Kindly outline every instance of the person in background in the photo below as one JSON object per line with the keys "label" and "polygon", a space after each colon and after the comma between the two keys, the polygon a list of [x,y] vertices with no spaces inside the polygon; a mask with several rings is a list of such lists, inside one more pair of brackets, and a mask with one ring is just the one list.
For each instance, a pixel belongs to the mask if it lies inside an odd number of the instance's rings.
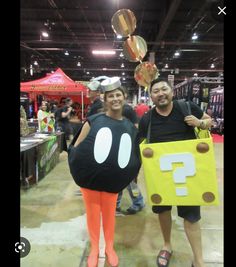
{"label": "person in background", "polygon": [[65,134],[66,141],[67,140],[72,140],[73,138],[73,130],[69,120],[70,120],[71,116],[73,112],[73,108],[71,106],[73,102],[71,99],[72,98],[66,98],[65,101],[65,106],[60,109],[58,113],[58,117],[57,120],[58,126],[62,128],[62,130]]}
{"label": "person in background", "polygon": [[21,104],[20,109],[20,136],[27,136],[29,133],[29,129],[27,119],[26,113],[24,108]]}
{"label": "person in background", "polygon": [[89,89],[89,98],[91,103],[88,108],[87,117],[91,116],[92,115],[100,112],[103,111],[103,103],[101,99],[100,100],[101,88],[101,84],[99,81],[95,80],[92,80],[87,86]]}
{"label": "person in background", "polygon": [[[143,209],[145,205],[143,197],[137,183],[137,178],[135,178],[127,187],[128,192],[132,202],[132,205],[128,208],[124,214],[131,215],[135,214]],[[138,128],[138,120],[135,112],[132,107],[126,102],[125,101],[123,108],[122,115],[128,119]],[[123,215],[123,213],[121,207],[121,203],[123,192],[122,190],[118,195],[117,203],[116,208],[116,216]],[[127,99],[127,93],[124,87],[125,95],[125,99]]]}
{"label": "person in background", "polygon": [[109,264],[114,267],[119,265],[119,260],[114,248],[115,214],[118,192],[122,191],[137,175],[141,165],[140,161],[138,143],[138,130],[130,121],[122,116],[122,111],[125,100],[124,92],[121,86],[120,80],[117,76],[101,82],[105,89],[104,98],[104,103],[106,108],[106,112],[93,115],[87,118],[78,137],[74,138],[74,146],[69,148],[68,158],[70,171],[77,185],[79,185],[82,193],[86,209],[88,233],[90,238],[91,248],[87,263],[87,267],[96,267],[98,263],[100,231],[101,216],[105,242],[105,253]]}
{"label": "person in background", "polygon": [[55,130],[54,126],[55,126],[54,114],[49,111],[49,106],[47,102],[46,101],[42,101],[42,103],[40,109],[39,109],[37,114],[38,122],[38,126],[39,132],[54,132]]}
{"label": "person in background", "polygon": [[141,99],[138,104],[135,108],[135,111],[140,121],[141,116],[142,117],[148,110],[149,112],[149,106],[145,104],[143,99]]}
{"label": "person in background", "polygon": [[[202,129],[208,129],[211,125],[211,120],[210,116],[203,112],[197,105],[189,101],[192,115],[184,117],[178,104],[177,101],[173,101],[173,90],[167,80],[159,78],[151,82],[150,91],[150,95],[155,107],[142,117],[139,124],[139,133],[141,138],[147,138],[148,126],[151,120],[150,143],[167,142],[192,139],[196,139],[194,131],[194,127],[199,127]],[[184,219],[184,229],[193,252],[193,260],[192,267],[205,267],[202,254],[201,231],[199,221],[201,217],[199,206],[177,206],[178,215]],[[159,220],[164,242],[164,244],[157,257],[157,267],[163,267],[168,266],[172,254],[171,233],[172,220],[171,213],[172,206],[153,206],[152,211],[157,214],[159,214]]]}
{"label": "person in background", "polygon": [[34,118],[34,103],[31,99],[29,102],[29,116],[30,120],[32,118]]}
{"label": "person in background", "polygon": [[58,101],[54,100],[53,99],[50,103],[50,110],[52,114],[53,112],[54,116],[58,108]]}

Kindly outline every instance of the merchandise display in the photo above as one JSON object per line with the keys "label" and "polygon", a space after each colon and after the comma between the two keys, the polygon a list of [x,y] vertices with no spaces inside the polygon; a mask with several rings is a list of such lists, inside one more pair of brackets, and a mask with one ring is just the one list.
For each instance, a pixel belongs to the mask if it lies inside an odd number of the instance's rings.
{"label": "merchandise display", "polygon": [[208,113],[212,118],[214,120],[214,124],[211,129],[212,133],[216,133],[223,134],[224,130],[224,82],[223,78],[215,77],[200,77],[198,78],[192,78],[179,84],[175,85],[174,89],[174,93],[175,99],[179,99],[190,100],[200,106],[202,110]]}
{"label": "merchandise display", "polygon": [[28,188],[29,184],[28,178],[30,177],[31,181],[31,184],[37,184],[39,180],[45,177],[56,165],[59,161],[59,155],[63,149],[63,139],[64,133],[57,133],[53,134],[32,134],[21,138],[20,142],[21,172],[21,186]]}

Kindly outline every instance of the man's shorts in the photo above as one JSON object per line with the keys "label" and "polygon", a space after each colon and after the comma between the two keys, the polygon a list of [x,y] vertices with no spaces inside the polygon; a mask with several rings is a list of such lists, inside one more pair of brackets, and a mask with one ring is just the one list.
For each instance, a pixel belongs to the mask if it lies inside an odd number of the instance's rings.
{"label": "man's shorts", "polygon": [[[192,223],[199,221],[201,219],[200,210],[200,206],[177,206],[177,208],[178,216],[183,218]],[[152,206],[152,210],[153,212],[158,214],[172,209],[172,206]]]}

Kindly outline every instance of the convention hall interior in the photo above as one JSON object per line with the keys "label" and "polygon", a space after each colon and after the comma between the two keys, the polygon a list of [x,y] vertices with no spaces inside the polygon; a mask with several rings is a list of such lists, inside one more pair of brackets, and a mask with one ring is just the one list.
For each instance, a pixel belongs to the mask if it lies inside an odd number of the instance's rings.
{"label": "convention hall interior", "polygon": [[[134,111],[141,102],[151,109],[153,104],[149,91],[150,82],[159,76],[167,79],[172,86],[174,99],[194,102],[204,112],[212,118],[212,125],[206,138],[210,145],[210,156],[203,152],[204,161],[199,165],[204,166],[206,173],[204,179],[211,173],[213,177],[210,183],[214,190],[214,199],[202,201],[200,221],[204,267],[224,267],[223,234],[224,224],[223,220],[224,192],[223,168],[224,132],[224,18],[227,13],[227,8],[222,1],[208,0],[39,0],[20,0],[20,7],[20,135],[20,243],[16,249],[19,254],[21,267],[88,267],[87,262],[90,249],[90,243],[86,221],[86,211],[80,187],[73,180],[68,163],[68,150],[71,140],[55,122],[56,111],[70,100],[73,113],[68,120],[74,137],[86,120],[91,104],[89,84],[95,80],[101,81],[111,77],[118,77],[127,94],[126,102]],[[119,209],[116,209],[114,247],[119,258],[119,267],[153,267],[157,266],[182,267],[194,266],[191,246],[186,235],[182,218],[178,216],[175,204],[172,209],[172,224],[171,239],[173,251],[170,261],[165,265],[157,265],[157,255],[164,244],[158,215],[152,212],[151,186],[144,164],[142,164],[136,182],[138,188],[130,189],[134,199],[137,190],[143,197],[143,206],[137,210],[132,209],[132,200],[129,189],[124,189]],[[99,249],[98,267],[111,266],[106,258],[104,234],[101,226]],[[44,104],[50,106],[50,118],[39,123],[39,111]],[[186,176],[183,186],[187,186],[194,178]]]}

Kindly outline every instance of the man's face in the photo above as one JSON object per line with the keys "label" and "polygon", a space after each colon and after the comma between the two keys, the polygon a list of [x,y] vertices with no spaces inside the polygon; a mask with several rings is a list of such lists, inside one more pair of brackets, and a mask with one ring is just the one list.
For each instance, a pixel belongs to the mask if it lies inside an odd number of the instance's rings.
{"label": "man's face", "polygon": [[71,99],[67,104],[67,106],[71,106],[73,103],[73,101]]}
{"label": "man's face", "polygon": [[156,83],[152,86],[151,91],[151,98],[153,102],[157,107],[161,108],[166,107],[171,103],[173,96],[173,92],[171,88],[168,84],[167,82],[162,81],[157,83]]}
{"label": "man's face", "polygon": [[95,99],[96,97],[100,95],[100,92],[99,91],[95,91],[89,90],[89,94],[88,95],[91,100]]}

